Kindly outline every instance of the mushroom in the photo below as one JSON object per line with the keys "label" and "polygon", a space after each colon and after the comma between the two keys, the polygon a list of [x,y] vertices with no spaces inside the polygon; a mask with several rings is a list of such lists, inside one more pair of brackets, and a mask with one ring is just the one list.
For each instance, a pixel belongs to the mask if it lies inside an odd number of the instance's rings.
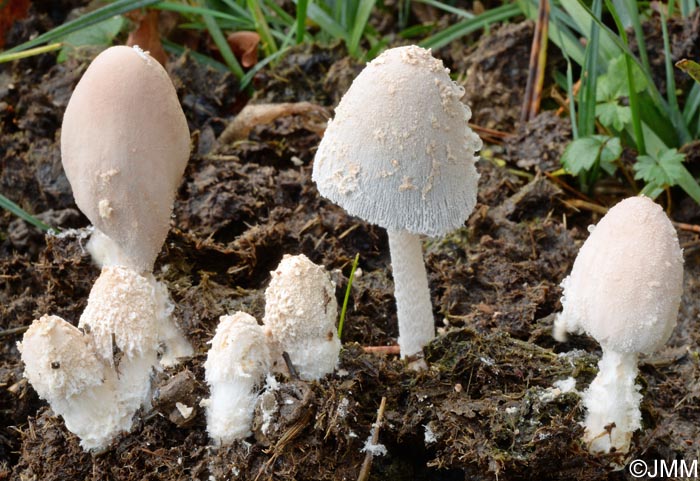
{"label": "mushroom", "polygon": [[113,401],[115,393],[115,375],[102,364],[92,349],[89,339],[83,332],[57,316],[46,315],[34,321],[18,345],[25,367],[24,374],[41,398],[48,401],[55,413],[63,417],[67,429],[80,437],[80,444],[85,449],[103,449],[116,434],[130,427],[132,413],[125,417],[120,411],[118,404]]}
{"label": "mushroom", "polygon": [[[174,195],[189,156],[189,130],[173,86],[161,65],[138,47],[112,47],[101,53],[91,64],[76,87],[65,113],[61,136],[62,161],[79,207],[95,226],[93,252],[102,252],[103,269],[92,290],[78,330],[59,318],[47,317],[34,321],[22,344],[25,374],[35,388],[66,421],[66,427],[79,436],[84,449],[102,448],[118,433],[131,428],[134,414],[141,407],[150,408],[151,376],[160,363],[165,366],[175,363],[178,357],[192,354],[192,348],[170,317],[173,309],[166,287],[155,280],[151,273],[155,259],[167,234]],[[61,373],[61,382],[46,384],[44,352],[70,361]],[[79,360],[82,367],[73,369],[73,360]],[[60,386],[80,386],[65,391]]]}
{"label": "mushroom", "polygon": [[418,355],[435,334],[432,308],[419,235],[438,236],[461,226],[473,209],[476,201],[478,174],[475,168],[475,152],[481,148],[481,140],[467,125],[472,112],[460,100],[465,90],[452,81],[441,61],[432,57],[431,52],[416,46],[407,46],[388,50],[367,65],[355,80],[338,105],[335,117],[329,124],[314,161],[313,178],[321,194],[344,208],[348,213],[387,229],[391,254],[399,328],[399,343],[402,357]]}
{"label": "mushroom", "polygon": [[189,157],[189,130],[172,83],[167,73],[159,63],[137,47],[114,46],[105,50],[93,60],[73,92],[64,115],[61,133],[61,152],[63,165],[74,194],[76,204],[98,230],[106,235],[117,252],[109,256],[108,262],[126,265],[138,272],[150,272],[168,232],[172,204]]}
{"label": "mushroom", "polygon": [[275,271],[271,271],[272,279],[265,293],[265,314],[263,319],[266,333],[271,341],[273,356],[277,366],[283,366],[282,353],[287,353],[300,378],[304,380],[315,380],[333,372],[337,365],[341,345],[337,333],[336,323],[337,315],[337,303],[335,295],[335,286],[324,268],[313,263],[302,254],[297,256],[285,255]]}
{"label": "mushroom", "polygon": [[210,387],[210,398],[202,403],[206,408],[207,430],[215,445],[227,445],[238,439],[242,439],[250,435],[256,398],[270,367],[270,354],[262,328],[252,316],[240,311],[228,316],[221,316],[205,364],[205,378]]}
{"label": "mushroom", "polygon": [[[88,248],[101,266],[125,266],[133,270],[135,275],[150,276],[149,283],[154,284],[151,273],[156,258],[167,235],[174,197],[189,157],[189,129],[173,85],[161,64],[137,47],[116,46],[107,49],[94,59],[74,90],[64,115],[61,136],[62,162],[73,191],[76,203],[95,226]],[[157,318],[166,352],[161,361],[164,365],[174,364],[176,358],[192,354],[191,347],[167,313]],[[166,287],[156,287],[166,299],[162,301],[168,304]]]}
{"label": "mushroom", "polygon": [[564,291],[562,299],[563,310],[556,318],[553,337],[564,342],[567,332],[586,332],[599,342],[603,352],[597,376],[583,395],[583,402],[587,410],[585,439],[593,452],[608,452],[612,450],[625,453],[629,450],[632,433],[641,427],[640,401],[642,397],[636,383],[638,353],[651,353],[665,344],[675,326],[683,288],[683,258],[675,229],[659,205],[648,198],[639,196],[626,199],[617,204],[602,218],[580,250],[570,274],[562,283]]}

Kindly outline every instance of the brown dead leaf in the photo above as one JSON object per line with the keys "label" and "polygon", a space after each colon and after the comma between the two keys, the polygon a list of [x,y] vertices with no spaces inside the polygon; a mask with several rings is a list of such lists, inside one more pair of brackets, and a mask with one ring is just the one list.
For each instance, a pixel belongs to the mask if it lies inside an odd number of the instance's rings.
{"label": "brown dead leaf", "polygon": [[0,1],[0,48],[4,47],[9,29],[10,29],[14,22],[26,18],[30,3],[30,0],[10,0]]}
{"label": "brown dead leaf", "polygon": [[258,46],[260,42],[260,37],[256,32],[250,31],[238,31],[232,33],[227,36],[227,41],[232,51],[243,67],[248,68],[256,64],[258,60]]}
{"label": "brown dead leaf", "polygon": [[129,13],[127,16],[137,24],[137,28],[129,34],[127,41],[127,46],[133,46],[137,45],[145,51],[146,51],[162,65],[165,67],[168,57],[162,46],[159,30],[158,19],[158,11],[152,11],[144,12],[136,10]]}
{"label": "brown dead leaf", "polygon": [[[310,117],[314,116],[326,120],[329,118],[329,113],[324,107],[308,102],[300,102],[296,103],[262,104],[247,105],[243,109],[226,128],[218,139],[223,143],[228,143],[246,139],[252,129],[258,125],[266,124],[272,122],[278,118],[290,115],[306,115]],[[307,127],[311,130],[321,132],[325,129],[325,122],[320,122],[324,126],[320,126],[318,122],[309,122]]]}

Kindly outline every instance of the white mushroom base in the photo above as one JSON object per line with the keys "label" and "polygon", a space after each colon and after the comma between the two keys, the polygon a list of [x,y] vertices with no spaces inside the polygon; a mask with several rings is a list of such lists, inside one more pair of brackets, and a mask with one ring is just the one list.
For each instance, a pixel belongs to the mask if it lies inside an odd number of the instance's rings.
{"label": "white mushroom base", "polygon": [[639,392],[640,387],[635,384],[637,373],[637,354],[623,354],[603,349],[602,357],[598,365],[600,371],[589,387],[583,394],[582,398],[587,411],[585,422],[586,431],[584,438],[589,444],[589,451],[606,453],[613,450],[624,453],[628,452],[633,432],[641,428],[641,413],[639,408],[642,396]]}
{"label": "white mushroom base", "polygon": [[251,427],[253,419],[255,403],[258,396],[258,380],[252,377],[245,379],[239,378],[232,382],[220,382],[210,386],[210,398],[202,402],[206,409],[207,431],[215,446],[230,445],[234,440],[247,438],[251,433]]}
{"label": "white mushroom base", "polygon": [[435,328],[426,270],[424,265],[421,242],[419,236],[405,231],[398,231],[388,230],[388,234],[395,290],[399,331],[398,341],[402,359],[417,354],[435,337]]}

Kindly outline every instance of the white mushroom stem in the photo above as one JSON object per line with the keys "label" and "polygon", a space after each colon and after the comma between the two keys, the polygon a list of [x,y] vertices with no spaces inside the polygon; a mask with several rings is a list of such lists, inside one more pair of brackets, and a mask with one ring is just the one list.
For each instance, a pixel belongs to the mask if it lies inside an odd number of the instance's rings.
{"label": "white mushroom stem", "polygon": [[231,444],[235,440],[250,436],[255,402],[270,367],[270,354],[262,328],[252,316],[240,311],[230,316],[221,316],[219,323],[204,365],[206,382],[210,387],[210,398],[202,402],[206,409],[208,433],[216,446]]}
{"label": "white mushroom stem", "polygon": [[639,407],[642,397],[639,391],[640,387],[635,384],[637,373],[637,353],[620,353],[609,350],[603,350],[603,355],[598,365],[599,373],[589,387],[583,394],[583,402],[587,410],[585,422],[586,431],[584,439],[589,443],[590,452],[610,452],[612,447],[619,452],[628,452],[633,432],[641,428],[641,413]]}
{"label": "white mushroom stem", "polygon": [[421,242],[419,236],[405,231],[388,230],[389,243],[395,288],[395,293],[399,330],[400,335],[398,340],[402,358],[416,354],[435,337],[434,321],[426,271],[423,259]]}

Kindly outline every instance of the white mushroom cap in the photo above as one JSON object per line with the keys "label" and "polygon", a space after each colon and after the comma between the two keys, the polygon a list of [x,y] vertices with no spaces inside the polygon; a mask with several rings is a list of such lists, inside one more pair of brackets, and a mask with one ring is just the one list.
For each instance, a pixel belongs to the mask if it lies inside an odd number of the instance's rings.
{"label": "white mushroom cap", "polygon": [[87,305],[79,321],[79,326],[89,333],[97,355],[108,365],[114,366],[114,346],[128,358],[134,358],[144,356],[156,361],[152,364],[157,364],[157,353],[159,346],[159,322],[162,317],[160,311],[166,307],[162,305],[162,300],[152,276],[143,276],[126,267],[113,266],[103,268],[90,293]]}
{"label": "white mushroom cap", "polygon": [[599,222],[580,250],[570,275],[562,283],[564,294],[562,299],[563,309],[556,322],[555,331],[585,331],[596,339],[603,348],[622,353],[653,352],[666,342],[675,326],[683,288],[683,258],[675,229],[660,206],[648,198],[639,196],[626,199],[614,206]]}
{"label": "white mushroom cap", "polygon": [[337,302],[335,296],[335,287],[324,267],[314,264],[304,254],[295,256],[285,255],[275,271],[271,271],[272,279],[264,294],[266,302],[264,322],[267,333],[271,336],[279,353],[286,351],[297,370],[301,379],[310,380],[318,379],[333,371],[337,365],[340,348],[340,341],[337,335],[336,321],[337,317]]}
{"label": "white mushroom cap", "polygon": [[52,404],[58,399],[65,399],[83,392],[102,383],[105,377],[104,368],[92,350],[87,337],[81,331],[58,316],[45,315],[31,324],[18,345],[25,368],[24,374],[41,398]]}
{"label": "white mushroom cap", "polygon": [[329,124],[316,155],[313,168],[313,177],[321,194],[342,207],[350,214],[391,230],[406,230],[412,233],[438,236],[461,226],[473,209],[476,199],[478,175],[474,166],[476,159],[473,153],[481,148],[481,139],[466,125],[472,113],[460,100],[465,90],[452,81],[441,61],[431,56],[431,51],[415,46],[407,46],[388,50],[367,65],[354,81],[336,109],[335,119]]}
{"label": "white mushroom cap", "polygon": [[270,367],[270,353],[262,328],[252,316],[240,311],[233,315],[221,317],[205,363],[205,378],[210,387],[211,396],[205,402],[207,417],[207,430],[215,445],[228,444],[237,439],[242,439],[250,435],[257,392],[262,385]]}
{"label": "white mushroom cap", "polygon": [[207,383],[227,382],[242,378],[252,379],[256,383],[264,378],[269,371],[270,360],[269,351],[262,328],[257,322],[255,318],[246,313],[239,311],[231,315],[221,317],[205,363]]}
{"label": "white mushroom cap", "polygon": [[140,49],[118,46],[103,51],[91,64],[76,87],[65,112],[61,134],[62,161],[78,206],[98,229],[109,237],[128,255],[130,268],[140,271],[150,271],[167,234],[173,201],[189,156],[189,130],[172,82],[161,65]]}

